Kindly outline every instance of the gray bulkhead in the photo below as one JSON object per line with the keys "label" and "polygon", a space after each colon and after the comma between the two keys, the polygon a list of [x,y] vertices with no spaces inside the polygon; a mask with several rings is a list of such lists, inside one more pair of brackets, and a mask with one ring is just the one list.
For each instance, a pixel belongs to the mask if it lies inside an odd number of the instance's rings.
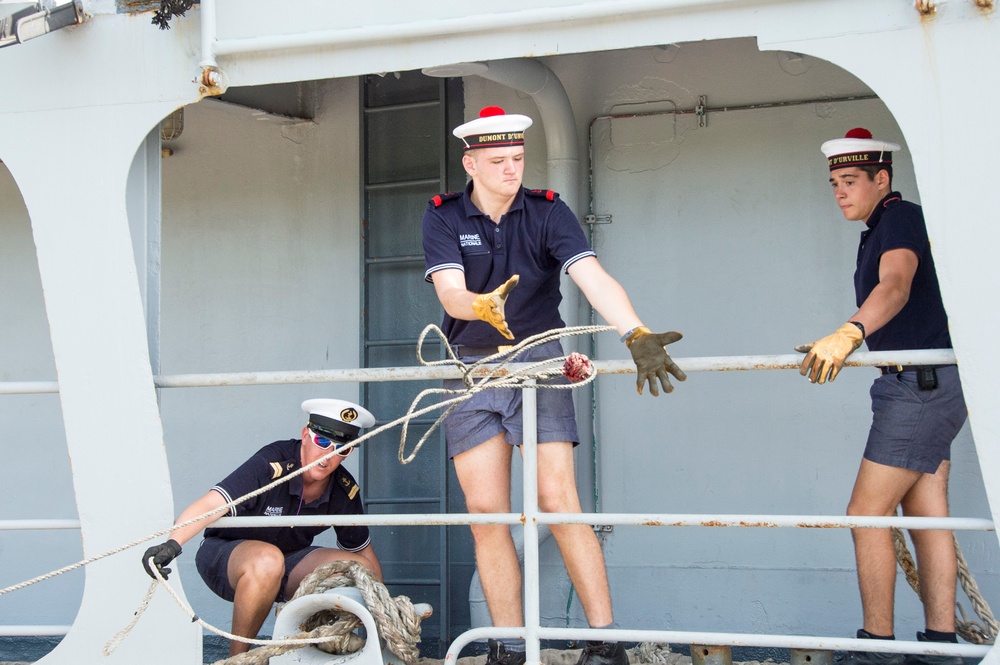
{"label": "gray bulkhead", "polygon": [[[967,2],[946,4],[934,18],[921,18],[910,3],[886,3],[881,11],[864,2],[662,3],[664,10],[525,26],[413,36],[409,48],[377,41],[219,58],[219,68],[234,88],[299,81],[301,121],[198,100],[198,8],[164,34],[147,25],[148,15],[115,14],[109,2],[94,2],[86,24],[1,51],[0,149],[0,382],[60,380],[61,395],[0,395],[0,438],[8,465],[1,519],[80,518],[83,531],[4,531],[0,536],[0,586],[13,584],[168,526],[176,513],[262,444],[295,435],[303,422],[297,403],[312,396],[359,398],[355,383],[155,390],[153,374],[358,367],[362,312],[360,77],[461,61],[537,56],[567,88],[581,161],[575,211],[612,217],[588,230],[602,263],[622,282],[648,326],[686,333],[670,351],[676,357],[783,353],[832,329],[854,310],[851,283],[858,226],[844,222],[832,202],[819,143],[860,124],[903,144],[895,187],[924,205],[972,419],[953,447],[952,506],[954,516],[992,516],[1000,494],[992,381],[1000,365],[990,346],[997,316],[981,299],[1000,286],[991,255],[998,233],[988,220],[1000,197],[988,182],[989,146],[1000,144],[1000,130],[975,114],[1000,102],[995,84],[1000,50],[996,21]],[[581,397],[580,419],[593,418],[593,438],[579,447],[585,501],[606,512],[841,514],[867,432],[869,369],[848,369],[830,387],[811,386],[791,371],[697,373],[669,396],[639,398],[626,375],[598,379],[593,415]],[[843,530],[617,527],[603,537],[618,625],[630,628],[836,635],[851,635],[860,619],[849,533]],[[110,660],[98,648],[130,619],[148,584],[138,564],[139,547],[77,572],[6,596],[0,603],[0,624],[75,625],[45,662],[201,662],[199,633],[161,591],[137,629]],[[376,25],[462,18],[456,3],[396,3],[391,20],[364,7],[348,19],[318,2],[278,15],[271,3],[219,4],[220,38],[338,28],[365,34]],[[543,547],[542,620],[549,625],[585,625],[553,543]],[[466,117],[488,103],[538,118],[530,96],[472,75],[464,80]],[[958,536],[986,598],[996,599],[998,552],[995,534],[967,532]],[[210,594],[196,574],[192,542],[178,563],[184,593],[201,617],[228,628],[230,606]],[[132,254],[138,208],[160,216],[160,280],[151,280]],[[160,164],[145,168],[160,118],[184,105],[185,129]],[[528,130],[526,185],[548,187],[543,123]],[[906,637],[922,627],[919,603],[899,577],[897,633]],[[595,340],[594,358],[627,358],[613,334]],[[158,192],[133,174],[160,169],[162,212],[150,203]],[[108,43],[129,52],[109,71]],[[703,95],[710,111],[702,118],[692,112]],[[533,3],[514,3],[511,16],[532,11]],[[390,435],[374,445],[397,446]]]}

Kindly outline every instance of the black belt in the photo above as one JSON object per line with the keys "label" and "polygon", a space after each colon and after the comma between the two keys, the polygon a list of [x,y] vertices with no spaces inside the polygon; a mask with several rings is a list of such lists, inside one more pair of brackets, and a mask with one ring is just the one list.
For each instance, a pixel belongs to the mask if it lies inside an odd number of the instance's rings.
{"label": "black belt", "polygon": [[880,366],[879,368],[883,375],[890,374],[895,374],[907,371],[917,371],[923,369],[934,369],[952,366],[954,366],[945,364],[946,365],[902,365]]}

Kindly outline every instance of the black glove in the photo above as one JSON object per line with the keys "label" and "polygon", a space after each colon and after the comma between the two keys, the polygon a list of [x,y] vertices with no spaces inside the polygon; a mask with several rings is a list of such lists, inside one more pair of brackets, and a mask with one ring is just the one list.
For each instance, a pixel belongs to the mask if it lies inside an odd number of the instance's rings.
{"label": "black glove", "polygon": [[648,382],[652,396],[658,396],[659,392],[656,383],[657,378],[666,393],[673,392],[673,387],[668,376],[668,372],[681,381],[686,380],[686,375],[673,361],[665,350],[665,345],[682,339],[681,333],[673,331],[655,334],[644,326],[640,326],[625,340],[637,368],[637,391],[641,396],[645,383]]}
{"label": "black glove", "polygon": [[145,570],[151,578],[156,579],[156,577],[149,565],[149,559],[153,558],[153,563],[157,570],[164,579],[167,579],[170,573],[172,572],[170,568],[163,568],[182,553],[181,545],[174,540],[171,539],[162,544],[150,547],[146,550],[142,558],[142,563]]}

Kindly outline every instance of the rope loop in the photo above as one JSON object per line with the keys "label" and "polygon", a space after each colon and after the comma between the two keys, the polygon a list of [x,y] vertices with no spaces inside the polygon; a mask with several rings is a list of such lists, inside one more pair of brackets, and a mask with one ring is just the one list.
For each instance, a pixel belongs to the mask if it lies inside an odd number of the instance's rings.
{"label": "rope loop", "polygon": [[[531,380],[538,381],[536,388],[547,389],[575,389],[591,383],[596,377],[596,372],[589,372],[583,379],[568,383],[544,383],[544,381],[564,374],[563,365],[567,360],[568,356],[560,356],[530,363],[521,368],[512,370],[507,367],[523,352],[541,345],[564,338],[616,330],[613,326],[577,326],[550,330],[529,337],[517,344],[469,364],[462,362],[456,355],[447,338],[438,326],[432,324],[425,327],[418,338],[416,352],[418,363],[426,367],[453,366],[461,370],[464,389],[431,388],[421,391],[412,402],[402,420],[398,459],[403,465],[412,462],[424,444],[458,405],[484,390],[521,387]],[[421,437],[410,454],[405,454],[409,423],[414,418],[435,408],[445,408],[433,424]],[[430,333],[436,333],[448,355],[446,359],[430,361],[423,357],[423,344]],[[420,402],[431,395],[456,396],[449,399],[443,399],[435,405],[419,409]],[[476,375],[484,372],[483,377],[476,381]]]}

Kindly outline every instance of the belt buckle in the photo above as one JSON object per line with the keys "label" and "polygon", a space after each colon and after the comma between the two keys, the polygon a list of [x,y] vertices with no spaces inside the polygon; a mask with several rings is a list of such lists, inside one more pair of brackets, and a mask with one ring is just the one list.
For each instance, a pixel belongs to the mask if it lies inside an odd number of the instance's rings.
{"label": "belt buckle", "polygon": [[497,350],[498,353],[506,353],[510,351],[513,347],[513,345],[498,345]]}

